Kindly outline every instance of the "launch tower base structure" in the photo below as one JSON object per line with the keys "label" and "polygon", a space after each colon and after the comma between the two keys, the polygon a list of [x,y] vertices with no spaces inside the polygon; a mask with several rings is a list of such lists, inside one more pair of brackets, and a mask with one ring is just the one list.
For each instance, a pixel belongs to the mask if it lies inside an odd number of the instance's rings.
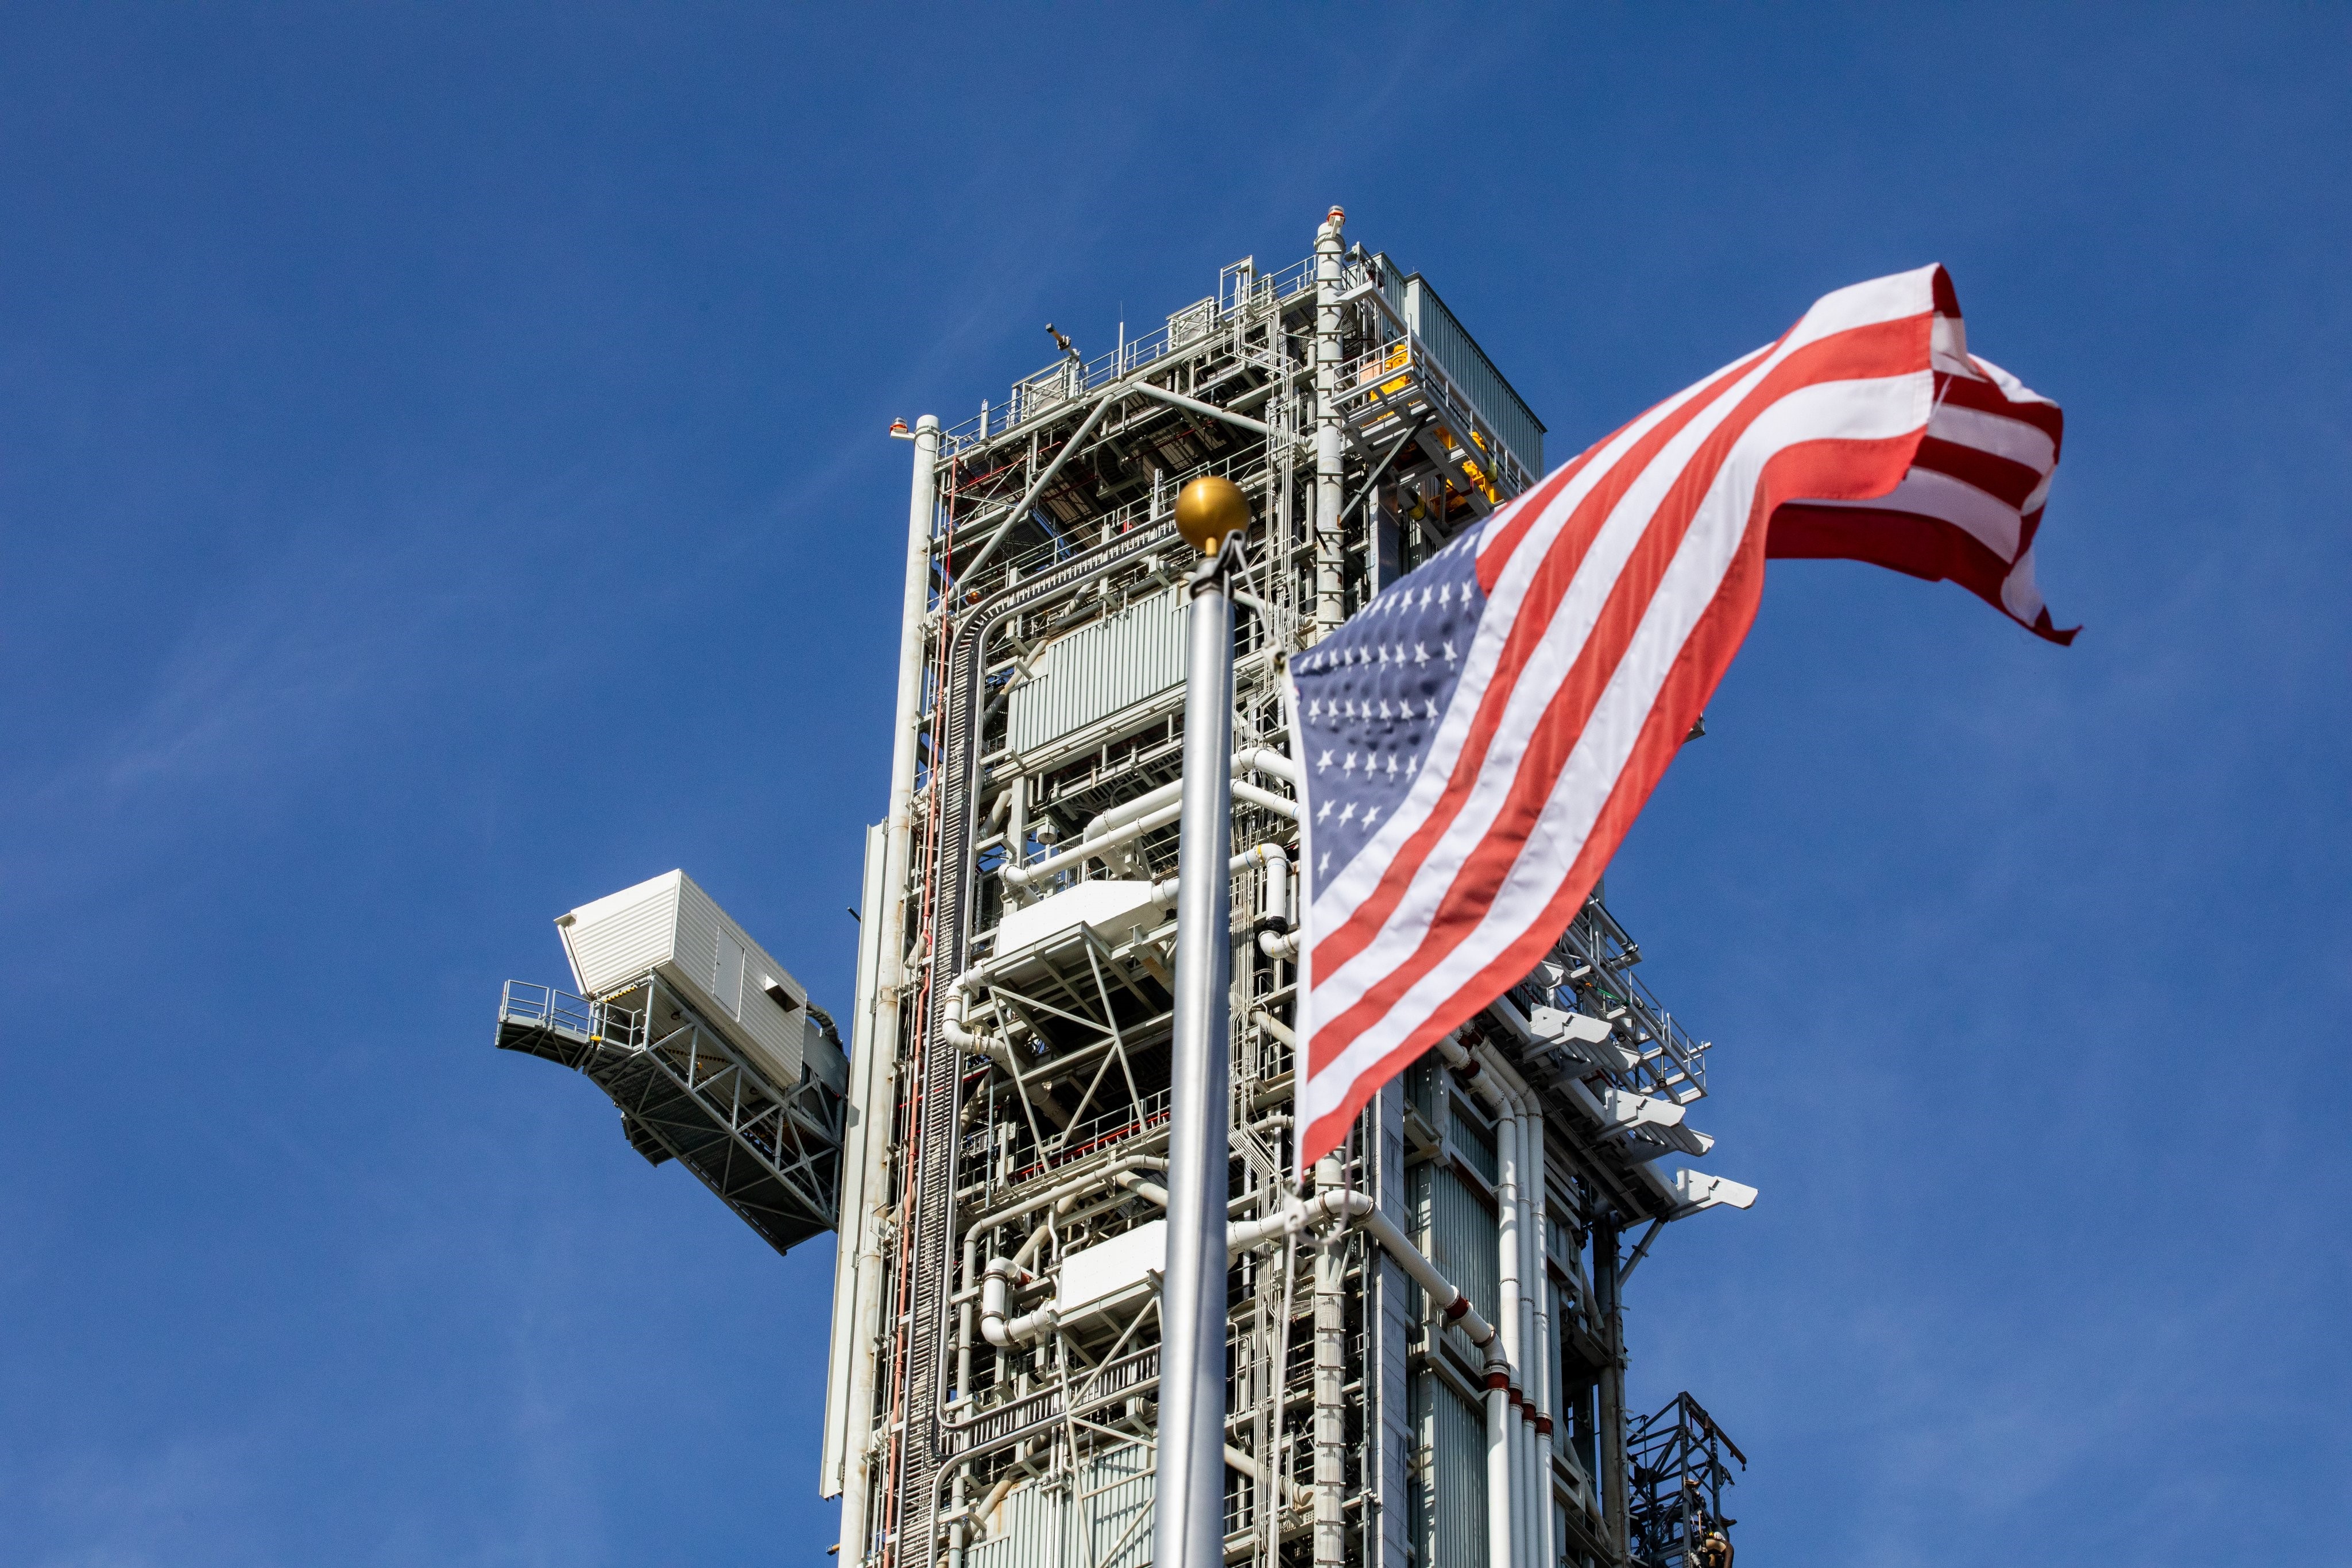
{"label": "launch tower base structure", "polygon": [[1675,1164],[1709,1148],[1684,1114],[1705,1092],[1705,1051],[1634,977],[1640,948],[1595,898],[1527,979],[1387,1088],[1304,1192],[1292,1178],[1297,781],[1277,685],[1282,663],[1543,472],[1542,427],[1424,280],[1344,241],[1336,210],[1308,259],[1275,272],[1243,260],[1162,328],[1088,361],[1075,349],[957,428],[917,423],[893,810],[869,835],[858,991],[854,1013],[822,1491],[843,1498],[842,1562],[875,1568],[1135,1568],[1151,1552],[1183,706],[1182,576],[1194,559],[1169,520],[1178,489],[1202,474],[1233,479],[1253,504],[1234,637],[1226,1422],[1223,1504],[1228,1563],[1494,1568],[1632,1563],[1621,1283],[1667,1222],[1754,1193]]}

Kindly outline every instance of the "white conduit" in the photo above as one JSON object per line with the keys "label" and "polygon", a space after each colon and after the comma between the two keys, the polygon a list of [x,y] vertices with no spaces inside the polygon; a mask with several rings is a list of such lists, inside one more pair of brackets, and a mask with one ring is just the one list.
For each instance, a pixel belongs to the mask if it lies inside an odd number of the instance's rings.
{"label": "white conduit", "polygon": [[1557,1329],[1549,1311],[1548,1166],[1546,1124],[1538,1095],[1528,1095],[1532,1137],[1532,1176],[1535,1301],[1538,1331],[1530,1376],[1537,1392],[1536,1418],[1538,1515],[1537,1542],[1544,1568],[1559,1561],[1552,1500],[1555,1444],[1554,1371],[1558,1350]]}
{"label": "white conduit", "polygon": [[[1100,813],[1087,823],[1078,843],[1027,865],[1005,864],[999,872],[1002,880],[1016,887],[1025,887],[1175,821],[1181,813],[1181,779],[1178,779]],[[1234,751],[1230,764],[1236,779],[1234,796],[1296,821],[1296,800],[1238,779],[1239,775],[1255,771],[1296,786],[1298,778],[1294,765],[1279,753],[1259,746]]]}
{"label": "white conduit", "polygon": [[[1496,1202],[1498,1219],[1498,1322],[1502,1331],[1505,1354],[1515,1372],[1525,1366],[1524,1301],[1521,1283],[1523,1244],[1517,1188],[1518,1124],[1515,1106],[1507,1095],[1496,1122],[1497,1166]],[[1525,1441],[1518,1413],[1525,1396],[1515,1376],[1508,1392],[1504,1463],[1507,1471],[1499,1483],[1490,1475],[1490,1483],[1502,1504],[1503,1526],[1512,1568],[1526,1568],[1524,1544]]]}
{"label": "white conduit", "polygon": [[[1459,1071],[1497,1117],[1498,1172],[1498,1264],[1507,1300],[1497,1305],[1498,1319],[1508,1332],[1521,1322],[1517,1266],[1521,1256],[1517,1166],[1519,1099],[1512,1088],[1525,1089],[1499,1057],[1486,1050],[1476,1058],[1451,1038],[1440,1040],[1436,1049],[1448,1064]],[[1529,1488],[1522,1461],[1525,1445],[1519,1406],[1523,1397],[1513,1386],[1508,1366],[1500,1370],[1490,1361],[1487,1395],[1488,1568],[1549,1568],[1528,1563],[1528,1543],[1521,1525]],[[1485,1071],[1490,1061],[1499,1071]]]}
{"label": "white conduit", "polygon": [[1058,1325],[1058,1312],[1050,1303],[1031,1313],[1008,1320],[1007,1313],[1011,1278],[1017,1269],[1025,1286],[1035,1279],[1009,1258],[1000,1256],[990,1259],[984,1278],[982,1304],[982,1335],[990,1344],[1003,1350],[1044,1335]]}
{"label": "white conduit", "polygon": [[[1275,1239],[1295,1226],[1313,1226],[1334,1219],[1360,1226],[1422,1287],[1441,1321],[1460,1327],[1472,1344],[1486,1351],[1486,1406],[1489,1491],[1489,1568],[1513,1568],[1512,1435],[1521,1424],[1514,1406],[1512,1365],[1504,1351],[1502,1333],[1477,1312],[1467,1297],[1438,1270],[1398,1226],[1375,1208],[1368,1193],[1327,1191],[1286,1213],[1233,1226],[1229,1229],[1229,1248],[1234,1253]],[[1466,1064],[1467,1055],[1447,1041],[1450,1061],[1456,1054]],[[1497,1320],[1507,1324],[1511,1312],[1498,1307]]]}

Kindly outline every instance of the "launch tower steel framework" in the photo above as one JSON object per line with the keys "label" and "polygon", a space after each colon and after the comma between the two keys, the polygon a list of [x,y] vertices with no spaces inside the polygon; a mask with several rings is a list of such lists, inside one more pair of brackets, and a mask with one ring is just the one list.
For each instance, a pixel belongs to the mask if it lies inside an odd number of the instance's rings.
{"label": "launch tower steel framework", "polygon": [[[1684,1114],[1705,1092],[1705,1050],[1636,977],[1641,949],[1596,897],[1526,980],[1391,1085],[1362,1115],[1328,1192],[1301,1192],[1291,1177],[1297,791],[1277,685],[1282,662],[1544,472],[1543,427],[1425,280],[1345,240],[1336,209],[1307,260],[1268,271],[1244,259],[1160,328],[1089,358],[1057,334],[1061,357],[953,429],[917,423],[899,693],[889,819],[870,831],[847,1108],[822,1490],[843,1498],[842,1560],[866,1568],[1132,1568],[1150,1555],[1177,842],[1184,550],[1169,522],[1177,489],[1201,474],[1232,478],[1254,505],[1235,643],[1231,1203],[1225,1517],[1228,1563],[1480,1568],[1627,1563],[1632,1550],[1621,1283],[1666,1222],[1753,1192],[1673,1164],[1708,1149]],[[1492,1356],[1463,1328],[1494,1320]]]}

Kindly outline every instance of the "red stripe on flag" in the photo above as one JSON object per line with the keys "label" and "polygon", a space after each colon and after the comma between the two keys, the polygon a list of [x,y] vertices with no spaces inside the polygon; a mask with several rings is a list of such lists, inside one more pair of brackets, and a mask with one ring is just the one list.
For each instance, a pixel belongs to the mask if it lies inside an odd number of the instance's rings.
{"label": "red stripe on flag", "polygon": [[[1518,674],[1534,653],[1598,532],[1624,494],[1668,443],[1720,396],[1750,365],[1745,361],[1717,378],[1643,435],[1612,463],[1609,471],[1580,502],[1549,547],[1524,595],[1447,786],[1428,817],[1402,845],[1374,891],[1340,928],[1316,944],[1314,961],[1318,972],[1330,973],[1375,937],[1433,845],[1439,842],[1465,801]],[[1494,547],[1481,556],[1481,588],[1490,595],[1511,550]],[[1512,547],[1520,542],[1537,515],[1530,509],[1507,534]],[[1579,464],[1606,445],[1605,441],[1579,457]]]}
{"label": "red stripe on flag", "polygon": [[1823,486],[1850,480],[1857,464],[1868,470],[1890,465],[1898,484],[1916,437],[1905,436],[1880,442],[1828,441],[1796,444],[1772,455],[1763,466],[1748,525],[1717,589],[1681,648],[1585,842],[1539,917],[1497,956],[1449,996],[1373,1066],[1357,1072],[1339,1105],[1311,1122],[1300,1135],[1302,1166],[1339,1145],[1352,1119],[1387,1081],[1523,977],[1546,955],[1583,903],[1717,686],[1753,622],[1760,599],[1768,529],[1757,520],[1778,510],[1781,497],[1823,495]]}
{"label": "red stripe on flag", "polygon": [[[1431,942],[1473,930],[1485,904],[1470,873],[1510,864],[1615,669],[1685,532],[1735,444],[1760,414],[1784,397],[1816,383],[1899,375],[1926,366],[1930,317],[1922,315],[1853,328],[1806,345],[1772,368],[1690,457],[1646,524],[1583,648],[1539,720],[1503,811],[1454,880],[1411,962],[1390,972],[1338,1018],[1316,1023],[1309,1066],[1318,1071],[1452,948],[1452,938],[1432,953]],[[1341,926],[1313,946],[1314,972],[1330,976],[1372,942],[1469,798],[1503,712],[1601,524],[1654,453],[1711,399],[1696,399],[1626,455],[1583,504],[1539,567],[1521,605],[1464,750],[1437,804],[1384,871],[1381,883]],[[1883,484],[1875,468],[1830,476],[1854,499],[1884,492],[1899,483],[1918,436],[1906,436],[1905,462]]]}
{"label": "red stripe on flag", "polygon": [[1839,559],[1887,568],[1928,580],[1949,580],[1964,588],[2039,635],[2062,645],[2070,644],[2081,628],[2056,630],[2045,610],[2032,623],[2012,615],[2002,600],[2002,589],[2013,567],[1967,530],[1946,520],[1908,512],[1863,507],[1809,507],[1801,502],[1783,506],[1771,522],[1766,554],[1772,559]]}

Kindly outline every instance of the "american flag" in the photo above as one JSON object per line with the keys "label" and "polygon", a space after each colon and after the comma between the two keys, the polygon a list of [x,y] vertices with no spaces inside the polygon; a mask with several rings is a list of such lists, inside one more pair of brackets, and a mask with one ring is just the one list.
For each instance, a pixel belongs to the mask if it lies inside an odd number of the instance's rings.
{"label": "american flag", "polygon": [[2045,639],[2064,643],[2033,585],[2032,546],[2063,434],[2060,409],[1967,349],[1958,305],[1944,268],[1929,267],[1830,293],[1780,340],[1655,406],[1460,535],[1289,667],[1304,796],[1300,1168],[1340,1145],[1352,1117],[1392,1075],[1530,972],[1574,916],[1726,671],[1756,613],[1768,556],[1843,557],[1960,583]]}

